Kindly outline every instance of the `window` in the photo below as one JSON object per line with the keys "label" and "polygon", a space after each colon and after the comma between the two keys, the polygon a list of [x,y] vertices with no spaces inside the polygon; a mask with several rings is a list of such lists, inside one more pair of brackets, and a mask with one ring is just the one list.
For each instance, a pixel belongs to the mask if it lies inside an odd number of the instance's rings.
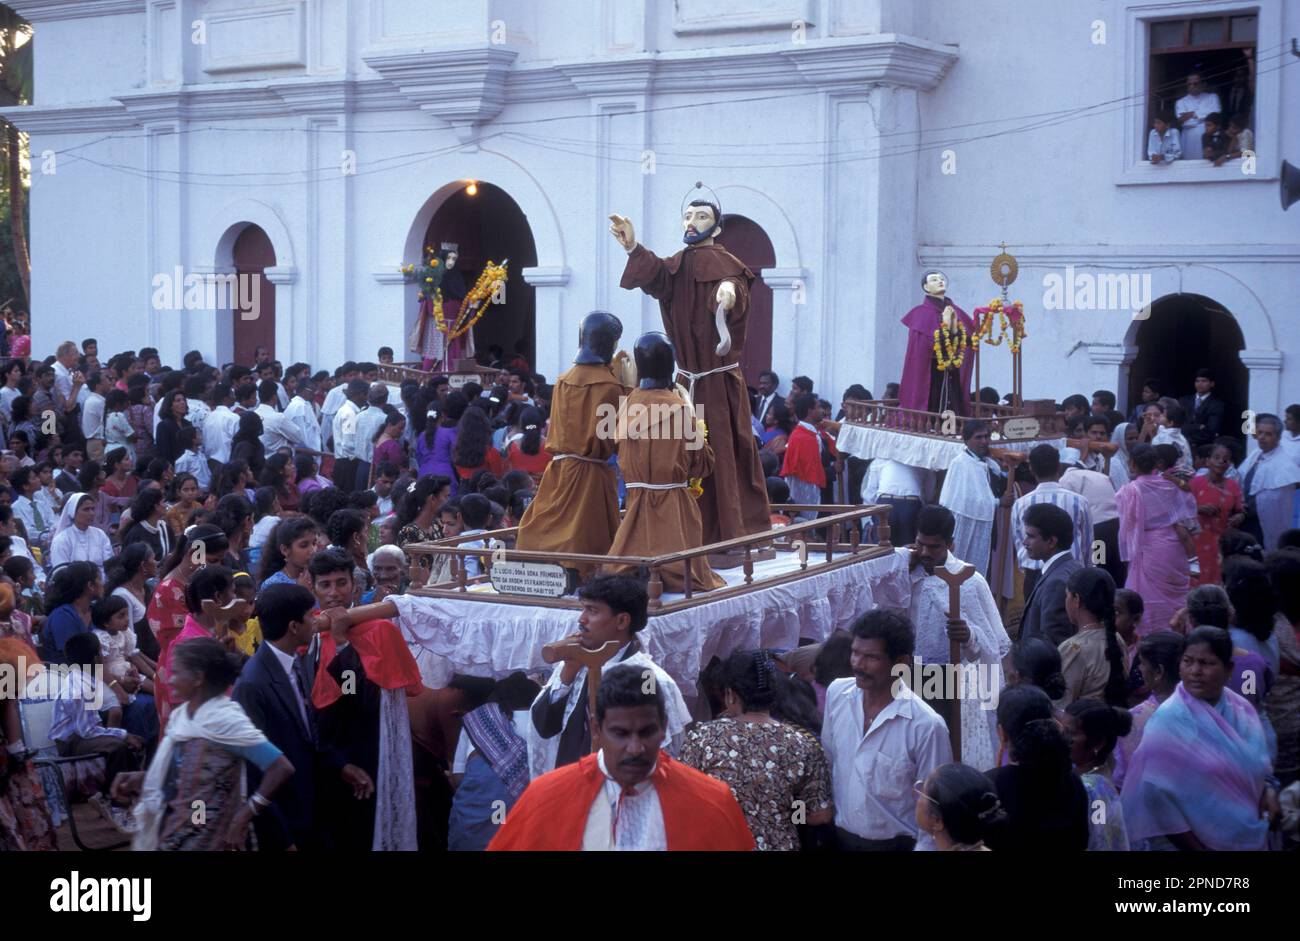
{"label": "window", "polygon": [[[1154,128],[1157,117],[1172,118],[1172,129],[1180,135],[1181,160],[1204,160],[1203,146],[1209,146],[1212,153],[1221,154],[1220,166],[1232,161],[1228,155],[1244,149],[1255,150],[1255,91],[1258,18],[1254,12],[1234,12],[1148,21],[1146,129]],[[1221,123],[1215,135],[1206,134],[1203,118],[1211,100],[1207,98],[1195,117],[1183,120],[1177,103],[1189,94],[1189,75],[1200,75],[1199,96],[1217,95]],[[1243,134],[1229,133],[1229,123],[1235,121]],[[1144,146],[1141,158],[1148,158],[1148,149]]]}

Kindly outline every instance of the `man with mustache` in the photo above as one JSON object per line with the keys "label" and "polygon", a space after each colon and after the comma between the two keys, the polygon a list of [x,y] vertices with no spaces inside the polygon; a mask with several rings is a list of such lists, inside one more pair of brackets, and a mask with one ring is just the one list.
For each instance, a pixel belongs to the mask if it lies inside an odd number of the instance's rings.
{"label": "man with mustache", "polygon": [[663,694],[647,668],[624,664],[604,672],[597,696],[596,713],[589,726],[599,751],[533,781],[525,790],[488,847],[489,851],[751,851],[756,846],[739,805],[726,784],[681,764],[660,751],[667,723]]}
{"label": "man with mustache", "polygon": [[934,769],[953,760],[947,730],[942,719],[898,678],[896,669],[910,669],[916,639],[907,615],[881,608],[862,615],[853,626],[850,664],[854,675],[833,681],[827,689],[822,743],[831,766],[837,836],[841,851],[911,851],[916,845],[918,830],[915,820],[914,782],[925,780]]}

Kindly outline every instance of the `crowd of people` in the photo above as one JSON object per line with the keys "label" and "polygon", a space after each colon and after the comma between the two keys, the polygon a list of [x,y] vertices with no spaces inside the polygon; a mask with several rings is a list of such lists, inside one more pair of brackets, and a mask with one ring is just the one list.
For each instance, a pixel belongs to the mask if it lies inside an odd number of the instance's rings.
{"label": "crowd of people", "polygon": [[[595,574],[579,585],[574,638],[590,651],[617,644],[591,700],[586,666],[563,660],[547,675],[472,676],[455,672],[404,634],[392,600],[412,587],[481,573],[482,560],[406,549],[448,537],[487,550],[487,533],[519,525],[546,470],[550,387],[517,352],[456,389],[444,373],[398,384],[378,379],[393,351],[328,372],[270,359],[214,368],[195,350],[169,369],[152,348],[100,357],[96,340],[63,342],[46,362],[16,356],[0,364],[0,662],[32,687],[41,670],[56,674],[50,735],[58,754],[103,759],[81,796],[139,849],[747,849],[776,850],[1257,849],[1283,845],[1283,791],[1300,777],[1300,549],[1294,492],[1300,477],[1300,405],[1254,419],[1258,449],[1244,460],[1205,370],[1187,400],[1166,399],[1153,379],[1127,422],[1108,391],[1064,400],[1068,438],[1112,445],[1111,452],[1041,445],[1013,465],[992,458],[988,425],[964,422],[965,454],[936,489],[933,472],[888,460],[858,461],[834,445],[846,401],[873,398],[861,385],[846,389],[838,409],[800,375],[783,395],[775,373],[762,373],[750,402],[776,528],[842,499],[889,505],[893,544],[907,548],[915,586],[911,611],[864,611],[849,630],[790,649],[741,649],[707,663],[689,697],[647,651],[648,586],[634,574]],[[22,698],[0,698],[0,849],[51,849],[56,843],[46,784],[22,727]],[[899,670],[954,640],[968,658],[1007,672],[994,713],[979,714],[898,687]],[[977,614],[949,620],[922,576],[971,561],[981,576]],[[971,736],[957,763],[947,728],[955,721]]]}

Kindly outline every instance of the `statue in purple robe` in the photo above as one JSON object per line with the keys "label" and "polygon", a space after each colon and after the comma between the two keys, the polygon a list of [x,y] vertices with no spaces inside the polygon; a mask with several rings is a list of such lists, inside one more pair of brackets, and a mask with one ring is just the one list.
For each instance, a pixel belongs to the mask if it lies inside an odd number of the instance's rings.
{"label": "statue in purple robe", "polygon": [[909,330],[907,347],[899,391],[899,406],[903,408],[940,413],[950,409],[958,415],[969,415],[970,380],[973,363],[973,351],[967,350],[961,367],[940,370],[934,349],[935,333],[943,323],[954,325],[959,322],[965,327],[969,338],[974,341],[976,325],[972,318],[946,298],[947,278],[941,271],[927,271],[923,277],[922,287],[926,295],[923,303],[913,308],[901,320]]}

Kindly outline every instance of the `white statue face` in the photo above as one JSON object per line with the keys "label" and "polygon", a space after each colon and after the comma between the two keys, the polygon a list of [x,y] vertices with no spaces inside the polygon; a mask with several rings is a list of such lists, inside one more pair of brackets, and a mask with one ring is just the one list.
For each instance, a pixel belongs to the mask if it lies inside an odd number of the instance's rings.
{"label": "white statue face", "polygon": [[445,264],[446,268],[450,269],[454,268],[458,258],[458,254],[455,252],[449,252],[446,257]]}
{"label": "white statue face", "polygon": [[939,296],[946,292],[947,284],[946,277],[941,273],[937,272],[933,272],[926,276],[924,286],[924,291],[928,294]]}
{"label": "white statue face", "polygon": [[694,233],[706,238],[716,226],[717,222],[711,209],[706,206],[688,206],[683,214],[682,220],[684,231],[688,236]]}

